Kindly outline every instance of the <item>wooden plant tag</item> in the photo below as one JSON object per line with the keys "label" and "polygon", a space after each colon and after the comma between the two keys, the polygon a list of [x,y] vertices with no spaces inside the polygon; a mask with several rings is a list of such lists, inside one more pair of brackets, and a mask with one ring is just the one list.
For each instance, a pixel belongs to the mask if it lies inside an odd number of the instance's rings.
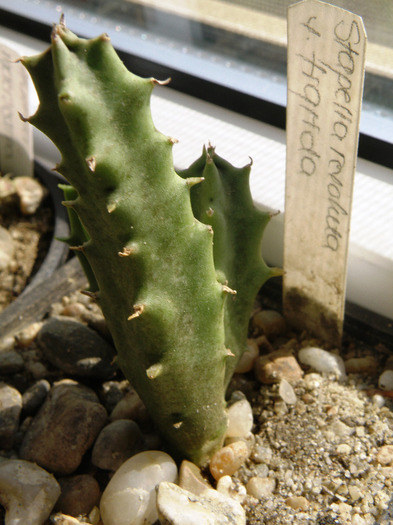
{"label": "wooden plant tag", "polygon": [[288,7],[288,85],[286,183],[284,244],[284,312],[288,321],[297,328],[307,329],[317,336],[338,345],[341,341],[343,327],[350,220],[354,177],[357,156],[358,132],[363,88],[366,36],[361,18],[345,10],[317,0],[305,0]]}
{"label": "wooden plant tag", "polygon": [[0,170],[1,174],[11,173],[15,175],[33,175],[33,143],[31,127],[20,119],[18,112],[26,116],[29,115],[28,98],[28,74],[21,65],[14,62],[20,57],[16,52],[0,43]]}

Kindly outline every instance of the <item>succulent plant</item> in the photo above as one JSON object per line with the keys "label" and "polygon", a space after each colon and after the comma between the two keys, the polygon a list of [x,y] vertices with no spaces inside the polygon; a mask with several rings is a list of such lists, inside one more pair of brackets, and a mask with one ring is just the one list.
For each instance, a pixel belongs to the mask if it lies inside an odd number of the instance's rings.
{"label": "succulent plant", "polygon": [[48,135],[58,148],[62,157],[56,169],[72,184],[71,196],[63,203],[80,217],[83,244],[75,248],[84,255],[94,275],[90,285],[107,321],[118,353],[119,366],[141,397],[162,435],[177,458],[185,457],[201,465],[221,446],[227,425],[225,394],[226,387],[246,344],[248,320],[256,293],[263,282],[276,272],[263,263],[260,251],[263,230],[270,216],[255,209],[250,195],[248,178],[250,166],[238,170],[222,159],[209,147],[189,169],[177,174],[173,166],[172,151],[174,140],[159,133],[154,126],[150,110],[150,97],[157,80],[143,79],[129,72],[119,58],[106,35],[89,40],[81,39],[68,30],[62,20],[53,30],[51,47],[40,55],[20,59],[33,79],[40,101],[38,111],[26,120]]}

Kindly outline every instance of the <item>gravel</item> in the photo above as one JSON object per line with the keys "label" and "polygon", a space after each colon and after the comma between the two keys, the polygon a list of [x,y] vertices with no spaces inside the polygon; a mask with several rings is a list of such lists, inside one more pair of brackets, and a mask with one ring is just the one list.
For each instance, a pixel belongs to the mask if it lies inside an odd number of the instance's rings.
{"label": "gravel", "polygon": [[[229,387],[229,394],[238,391],[250,402],[253,416],[252,438],[247,438],[251,453],[244,453],[243,463],[237,471],[224,479],[227,492],[241,499],[247,518],[247,525],[315,524],[320,525],[368,525],[392,523],[393,453],[393,402],[391,390],[381,390],[381,377],[390,353],[382,345],[372,348],[363,343],[346,338],[341,352],[303,334],[299,335],[286,330],[278,315],[269,314],[266,318],[259,314],[259,323],[254,324],[250,334],[259,344],[260,354],[271,370],[276,355],[277,370],[267,378],[268,384],[260,382],[265,376],[260,363],[247,373],[235,375]],[[12,420],[12,436],[7,433],[5,450],[0,451],[0,459],[18,459],[24,439],[33,432],[44,406],[52,399],[58,388],[72,380],[92,391],[103,415],[102,421],[94,431],[96,444],[101,426],[108,433],[110,423],[119,419],[134,420],[137,438],[134,452],[160,447],[160,442],[141,402],[120,372],[109,368],[107,377],[74,375],[50,362],[34,337],[30,342],[7,344],[4,351],[12,354],[10,369],[8,355],[3,355],[5,364],[0,376],[5,393],[14,388],[23,401],[18,421]],[[76,294],[52,307],[52,315],[58,319],[65,313],[89,312],[81,319],[86,327],[103,326],[100,311],[87,297]],[[113,473],[90,462],[93,444],[84,454],[78,465],[67,470],[58,465],[52,470],[59,480],[63,471],[78,476],[92,476],[98,483],[102,494]],[[317,371],[298,359],[299,351],[305,348],[316,348],[318,355],[333,355],[341,373]],[[111,442],[114,448],[119,441],[120,451],[112,450],[116,457],[128,453],[116,432]],[[288,375],[282,374],[281,357],[289,358],[296,367],[289,367]],[[90,524],[88,515],[98,516],[95,507],[81,519]],[[281,329],[271,329],[266,324],[270,318]],[[206,471],[205,476],[215,489],[217,484]],[[0,525],[5,522],[0,509]],[[268,360],[266,354],[276,352]]]}

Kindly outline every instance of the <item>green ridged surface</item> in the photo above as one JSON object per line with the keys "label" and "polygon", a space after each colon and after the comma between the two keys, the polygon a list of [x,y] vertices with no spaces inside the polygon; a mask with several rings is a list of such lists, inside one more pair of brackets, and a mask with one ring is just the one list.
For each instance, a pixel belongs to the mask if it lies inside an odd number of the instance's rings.
{"label": "green ridged surface", "polygon": [[261,254],[261,245],[264,230],[272,215],[255,208],[250,192],[249,183],[251,163],[241,168],[235,167],[215,153],[214,148],[210,146],[189,168],[178,173],[183,177],[204,177],[204,182],[192,188],[191,197],[194,215],[199,221],[212,226],[214,233],[214,259],[218,279],[236,293],[227,298],[225,305],[225,343],[235,357],[227,360],[226,383],[231,379],[237,363],[243,353],[247,348],[247,339],[249,319],[253,308],[256,295],[263,284],[272,276],[280,274],[279,270],[266,266]]}
{"label": "green ridged surface", "polygon": [[105,35],[92,40],[79,39],[61,23],[54,28],[51,48],[42,55],[21,60],[33,78],[40,100],[39,111],[28,120],[49,136],[60,150],[62,157],[58,170],[75,188],[78,196],[66,204],[77,212],[90,239],[83,245],[83,250],[93,270],[99,289],[97,296],[118,350],[120,367],[142,398],[162,434],[178,457],[186,457],[202,465],[221,444],[226,425],[224,404],[225,364],[229,358],[225,345],[223,319],[226,290],[217,280],[214,266],[211,229],[194,218],[190,201],[190,184],[174,173],[172,157],[172,141],[155,130],[151,117],[149,102],[154,83],[153,79],[142,79],[127,71]]}

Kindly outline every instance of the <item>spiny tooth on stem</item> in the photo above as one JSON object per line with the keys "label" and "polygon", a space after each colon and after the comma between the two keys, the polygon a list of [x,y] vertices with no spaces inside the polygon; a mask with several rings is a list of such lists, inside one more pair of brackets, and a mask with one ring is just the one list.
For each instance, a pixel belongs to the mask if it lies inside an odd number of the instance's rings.
{"label": "spiny tooth on stem", "polygon": [[143,312],[145,308],[145,305],[143,304],[139,305],[134,305],[134,312],[126,319],[130,320],[134,319],[140,316]]}
{"label": "spiny tooth on stem", "polygon": [[161,376],[164,367],[163,366],[161,363],[157,363],[151,366],[146,370],[146,374],[149,379],[156,379],[160,374]]}
{"label": "spiny tooth on stem", "polygon": [[111,203],[107,205],[107,209],[108,213],[113,213],[115,210],[117,206],[116,207],[116,203]]}
{"label": "spiny tooth on stem", "polygon": [[93,300],[98,301],[99,295],[99,293],[97,292],[92,292],[88,290],[81,290],[81,292],[82,294],[87,296],[93,299]]}
{"label": "spiny tooth on stem", "polygon": [[169,144],[173,145],[179,142],[179,140],[173,137],[168,137],[168,140]]}
{"label": "spiny tooth on stem", "polygon": [[28,122],[30,121],[30,117],[24,117],[22,113],[20,112],[18,112],[19,118],[22,119],[20,120],[24,122]]}
{"label": "spiny tooth on stem", "polygon": [[222,285],[222,289],[224,293],[227,293],[232,295],[236,295],[237,293],[237,291],[232,289],[226,285],[224,285],[226,284]]}
{"label": "spiny tooth on stem", "polygon": [[72,102],[72,98],[70,94],[68,93],[61,93],[58,98],[60,102],[62,102],[66,104],[68,104]]}
{"label": "spiny tooth on stem", "polygon": [[66,207],[70,208],[74,208],[75,206],[75,201],[64,200],[66,201],[62,201],[61,204]]}
{"label": "spiny tooth on stem", "polygon": [[85,160],[89,170],[92,172],[94,172],[96,167],[96,158],[93,156],[86,158]]}
{"label": "spiny tooth on stem", "polygon": [[130,256],[133,252],[133,248],[123,247],[122,251],[119,251],[118,254],[121,257],[126,257]]}
{"label": "spiny tooth on stem", "polygon": [[158,80],[154,78],[151,78],[150,80],[152,84],[157,85],[163,86],[168,85],[171,81],[172,80],[171,77],[168,77],[168,78],[162,81]]}
{"label": "spiny tooth on stem", "polygon": [[84,252],[85,250],[85,249],[84,245],[80,245],[76,246],[69,246],[69,248],[70,250]]}
{"label": "spiny tooth on stem", "polygon": [[186,181],[187,186],[192,187],[204,181],[206,179],[203,177],[189,177],[185,179]]}

